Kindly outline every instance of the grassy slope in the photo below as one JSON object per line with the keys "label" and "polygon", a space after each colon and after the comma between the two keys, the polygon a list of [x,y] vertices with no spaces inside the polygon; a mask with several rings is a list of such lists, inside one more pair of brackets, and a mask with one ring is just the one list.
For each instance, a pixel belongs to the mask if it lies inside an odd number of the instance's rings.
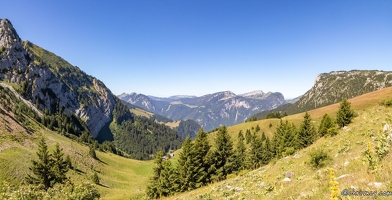
{"label": "grassy slope", "polygon": [[36,159],[36,153],[39,136],[43,135],[46,139],[50,149],[53,150],[57,141],[66,154],[70,155],[73,164],[77,170],[70,170],[67,175],[74,183],[87,182],[92,182],[90,178],[95,170],[101,179],[101,185],[96,186],[101,195],[102,199],[128,199],[132,197],[137,198],[143,195],[148,178],[152,173],[152,161],[141,161],[124,158],[110,153],[104,153],[96,151],[97,157],[101,160],[99,161],[92,159],[88,156],[88,147],[71,140],[34,123],[32,123],[32,127],[37,131],[29,135],[26,130],[18,123],[13,120],[13,113],[7,112],[0,106],[1,111],[0,136],[0,182],[5,181],[17,185],[23,182],[24,178],[29,171],[30,159]]}
{"label": "grassy slope", "polygon": [[[392,153],[390,153],[384,158],[380,164],[380,168],[374,173],[367,173],[367,165],[363,165],[362,160],[362,153],[367,147],[367,141],[374,135],[380,134],[385,123],[392,124],[392,108],[388,108],[378,105],[382,100],[388,100],[392,99],[392,87],[366,94],[349,100],[358,115],[346,130],[340,130],[337,136],[329,138],[321,138],[309,147],[297,152],[299,158],[288,157],[278,160],[251,172],[186,193],[171,197],[168,199],[242,199],[320,199],[327,199],[330,197],[329,184],[330,178],[327,168],[332,167],[335,169],[336,178],[347,173],[349,176],[339,179],[339,193],[344,189],[353,186],[358,190],[379,191],[385,190],[392,191],[392,161]],[[310,157],[308,154],[312,148],[324,148],[332,158],[332,161],[325,167],[318,170],[311,168],[308,164]],[[269,130],[267,125],[271,122],[276,122],[269,119],[235,125],[237,126],[228,127],[228,131],[236,136],[239,130],[245,130],[250,128],[259,124],[262,130]],[[327,113],[334,116],[338,108],[338,104],[334,104],[329,106],[309,111],[317,126],[323,114]],[[298,125],[302,121],[304,113],[290,116],[284,118]],[[295,173],[291,183],[283,183],[284,173],[290,171]],[[377,188],[367,185],[371,182],[382,182],[381,188]],[[269,186],[273,187],[272,191],[266,191]],[[375,141],[371,139],[373,148],[376,144]],[[344,166],[345,162],[349,162],[348,166]],[[268,186],[261,186],[263,182]],[[210,135],[214,136],[215,132]]]}

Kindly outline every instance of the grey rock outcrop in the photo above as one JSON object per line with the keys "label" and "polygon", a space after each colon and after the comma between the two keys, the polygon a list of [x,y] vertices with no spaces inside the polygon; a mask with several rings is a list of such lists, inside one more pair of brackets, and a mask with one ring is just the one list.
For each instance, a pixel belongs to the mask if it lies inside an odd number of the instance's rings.
{"label": "grey rock outcrop", "polygon": [[[9,20],[5,19],[0,19],[0,79],[12,83],[22,84],[24,81],[27,85],[27,90],[23,95],[24,99],[34,102],[39,100],[40,110],[45,109],[49,110],[57,103],[59,108],[63,108],[64,113],[68,114],[72,112],[85,121],[87,126],[93,137],[96,137],[104,125],[110,121],[115,102],[115,96],[99,80],[87,75],[78,68],[73,66],[49,52],[44,52],[62,60],[58,66],[51,66],[45,63],[33,50],[40,48],[29,42],[23,42],[19,37]],[[71,76],[66,76],[61,73],[70,71],[66,66],[72,66],[72,69],[87,82],[83,86]],[[80,103],[80,98],[90,99],[90,102],[84,104]]]}

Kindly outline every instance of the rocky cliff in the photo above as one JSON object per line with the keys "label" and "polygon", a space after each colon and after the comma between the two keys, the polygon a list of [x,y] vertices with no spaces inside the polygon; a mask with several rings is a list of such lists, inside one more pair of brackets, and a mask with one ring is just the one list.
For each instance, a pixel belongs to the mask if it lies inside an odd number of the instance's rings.
{"label": "rocky cliff", "polygon": [[[39,109],[53,110],[56,106],[63,109],[65,113],[73,112],[85,121],[93,137],[96,137],[98,133],[104,125],[110,121],[112,111],[115,103],[113,94],[106,88],[104,84],[95,78],[87,75],[78,68],[71,65],[66,61],[43,49],[29,42],[23,42],[19,37],[9,20],[3,18],[0,22],[0,37],[1,55],[0,66],[0,79],[4,80],[9,83],[15,83],[24,87],[22,92],[25,99],[35,103],[39,100]],[[85,100],[84,104],[77,100]]]}

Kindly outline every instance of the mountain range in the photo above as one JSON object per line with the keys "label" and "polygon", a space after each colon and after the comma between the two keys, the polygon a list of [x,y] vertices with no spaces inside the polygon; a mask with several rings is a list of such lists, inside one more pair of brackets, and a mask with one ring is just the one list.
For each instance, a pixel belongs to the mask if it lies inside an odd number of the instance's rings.
{"label": "mountain range", "polygon": [[226,91],[209,94],[198,97],[192,96],[175,96],[166,98],[158,97],[154,97],[142,94],[133,93],[129,94],[124,93],[118,96],[122,100],[156,114],[161,115],[174,120],[185,120],[190,119],[195,121],[201,125],[204,130],[208,131],[213,129],[222,125],[228,126],[244,122],[248,118],[255,113],[276,108],[277,107],[286,103],[283,95],[278,92],[269,92],[265,93],[260,90],[255,91],[243,94],[237,95],[230,91]]}

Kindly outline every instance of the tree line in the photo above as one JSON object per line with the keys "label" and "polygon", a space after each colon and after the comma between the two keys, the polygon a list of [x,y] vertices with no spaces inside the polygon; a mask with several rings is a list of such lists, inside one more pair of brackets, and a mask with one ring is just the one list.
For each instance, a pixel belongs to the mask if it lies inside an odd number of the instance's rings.
{"label": "tree line", "polygon": [[175,168],[171,160],[164,160],[162,150],[155,155],[154,164],[153,175],[150,179],[146,192],[148,198],[154,199],[179,193],[192,190],[214,182],[223,180],[232,175],[238,174],[243,170],[252,170],[268,164],[271,160],[294,154],[295,152],[312,144],[319,138],[328,135],[332,136],[337,134],[337,126],[341,128],[350,123],[355,115],[350,103],[345,98],[340,105],[334,121],[327,113],[323,117],[317,130],[313,124],[312,119],[308,112],[305,113],[302,122],[298,128],[292,123],[281,120],[274,134],[271,138],[266,136],[263,131],[260,137],[256,130],[252,133],[248,129],[244,135],[240,130],[237,136],[237,143],[234,148],[233,141],[225,126],[218,128],[216,137],[212,147],[207,138],[207,133],[200,129],[193,143],[188,136],[182,145],[181,151]]}

